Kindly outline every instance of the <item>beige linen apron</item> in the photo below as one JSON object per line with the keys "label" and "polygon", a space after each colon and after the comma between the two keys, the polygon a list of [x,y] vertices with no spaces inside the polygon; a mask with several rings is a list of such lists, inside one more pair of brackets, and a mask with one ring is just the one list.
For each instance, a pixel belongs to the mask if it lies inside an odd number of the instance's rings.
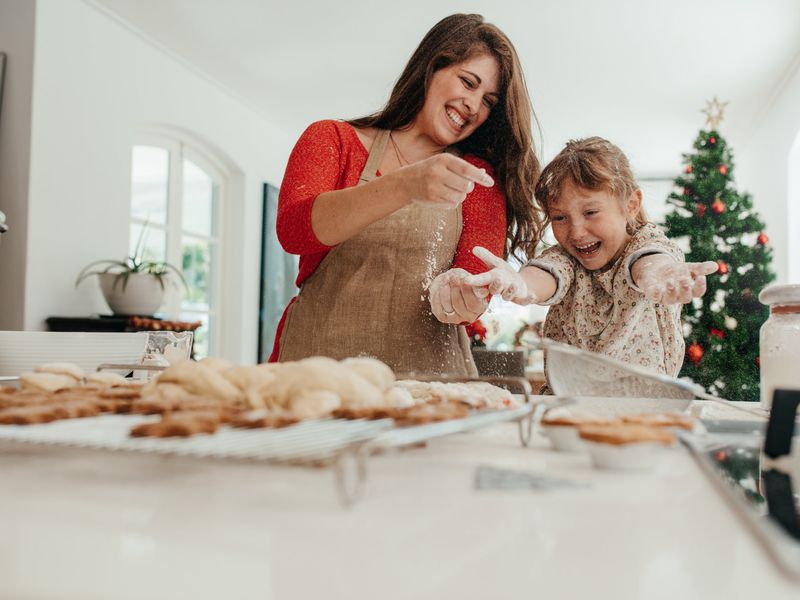
{"label": "beige linen apron", "polygon": [[[469,340],[463,327],[441,323],[431,314],[427,289],[432,279],[451,265],[462,230],[461,208],[442,210],[411,204],[372,224],[363,231],[333,248],[302,286],[297,298],[288,309],[280,341],[279,362],[319,355],[340,359],[353,356],[369,356],[382,360],[397,373],[421,373],[478,375],[471,355]],[[375,179],[390,132],[381,130],[373,142],[359,184]]]}

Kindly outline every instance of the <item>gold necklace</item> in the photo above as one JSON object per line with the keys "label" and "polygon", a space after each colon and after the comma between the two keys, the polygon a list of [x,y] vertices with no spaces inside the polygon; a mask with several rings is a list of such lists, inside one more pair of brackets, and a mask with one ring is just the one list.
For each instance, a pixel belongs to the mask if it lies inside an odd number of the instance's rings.
{"label": "gold necklace", "polygon": [[395,141],[390,131],[389,137],[393,147],[397,160],[401,167],[406,166],[411,164],[403,155]]}

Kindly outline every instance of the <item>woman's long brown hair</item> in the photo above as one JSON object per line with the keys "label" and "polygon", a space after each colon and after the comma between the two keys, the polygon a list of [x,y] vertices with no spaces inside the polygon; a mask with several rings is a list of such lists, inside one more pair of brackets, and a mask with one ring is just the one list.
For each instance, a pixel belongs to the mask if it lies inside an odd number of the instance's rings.
{"label": "woman's long brown hair", "polygon": [[427,33],[413,54],[395,85],[386,106],[377,113],[349,121],[353,126],[394,130],[408,127],[422,109],[432,76],[438,70],[487,52],[498,60],[500,73],[500,99],[485,122],[470,136],[455,146],[463,154],[473,154],[489,162],[506,195],[506,255],[527,256],[532,258],[543,233],[543,216],[534,203],[534,190],[541,167],[533,147],[532,122],[533,113],[523,73],[515,49],[504,33],[477,14],[456,14],[444,18]]}

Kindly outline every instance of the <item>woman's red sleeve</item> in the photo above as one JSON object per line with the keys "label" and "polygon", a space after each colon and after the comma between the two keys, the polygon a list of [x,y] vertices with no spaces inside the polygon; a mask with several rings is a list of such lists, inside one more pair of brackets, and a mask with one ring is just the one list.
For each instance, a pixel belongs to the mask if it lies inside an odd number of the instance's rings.
{"label": "woman's red sleeve", "polygon": [[[462,204],[463,229],[452,265],[453,268],[461,268],[471,273],[475,274],[484,272],[488,269],[481,260],[474,256],[472,249],[476,246],[483,246],[497,256],[502,257],[504,251],[506,231],[506,200],[505,195],[497,183],[490,189],[477,184]],[[483,164],[476,165],[487,168],[487,172],[491,172],[487,165]]]}
{"label": "woman's red sleeve", "polygon": [[292,254],[304,255],[328,251],[331,247],[321,243],[312,230],[311,221],[311,213],[314,202],[319,194],[337,189],[341,174],[342,141],[333,121],[320,121],[310,125],[300,137],[290,155],[280,190],[276,226],[277,237],[285,251]]}

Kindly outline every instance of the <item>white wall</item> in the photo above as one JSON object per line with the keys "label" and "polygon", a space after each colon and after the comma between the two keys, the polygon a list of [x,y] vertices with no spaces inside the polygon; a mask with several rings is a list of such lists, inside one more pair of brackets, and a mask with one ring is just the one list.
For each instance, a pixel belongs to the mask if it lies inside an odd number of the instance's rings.
{"label": "white wall", "polygon": [[31,152],[27,280],[25,287],[25,329],[39,329],[48,315],[81,315],[108,310],[91,280],[75,291],[73,283],[80,268],[92,260],[124,257],[128,252],[131,147],[137,133],[157,124],[177,128],[213,145],[234,171],[231,202],[225,211],[225,233],[228,251],[224,257],[221,356],[238,361],[254,360],[257,342],[257,330],[262,182],[280,183],[291,142],[280,129],[232,95],[87,2],[76,0],[37,0],[33,114]]}
{"label": "white wall", "polygon": [[26,249],[28,214],[27,199],[28,195],[31,109],[34,54],[35,3],[25,0],[0,0],[0,51],[7,54],[5,81],[0,118],[0,208],[6,215],[10,231],[3,235],[0,244],[0,330],[17,330],[23,327],[25,306],[24,301]]}
{"label": "white wall", "polygon": [[[738,189],[752,192],[754,205],[767,224],[767,232],[774,250],[774,267],[780,282],[800,282],[798,255],[800,248],[797,241],[800,230],[800,216],[796,210],[789,210],[792,201],[789,195],[790,163],[790,154],[800,132],[800,57],[797,58],[769,106],[765,108],[764,116],[752,137],[734,158],[738,169],[735,173]],[[793,264],[791,278],[789,273],[790,255]],[[796,197],[792,200],[797,204],[800,199]]]}
{"label": "white wall", "polygon": [[789,181],[787,190],[788,206],[788,216],[787,220],[789,236],[787,246],[788,261],[787,268],[788,274],[787,281],[800,284],[800,131],[798,131],[788,162]]}

